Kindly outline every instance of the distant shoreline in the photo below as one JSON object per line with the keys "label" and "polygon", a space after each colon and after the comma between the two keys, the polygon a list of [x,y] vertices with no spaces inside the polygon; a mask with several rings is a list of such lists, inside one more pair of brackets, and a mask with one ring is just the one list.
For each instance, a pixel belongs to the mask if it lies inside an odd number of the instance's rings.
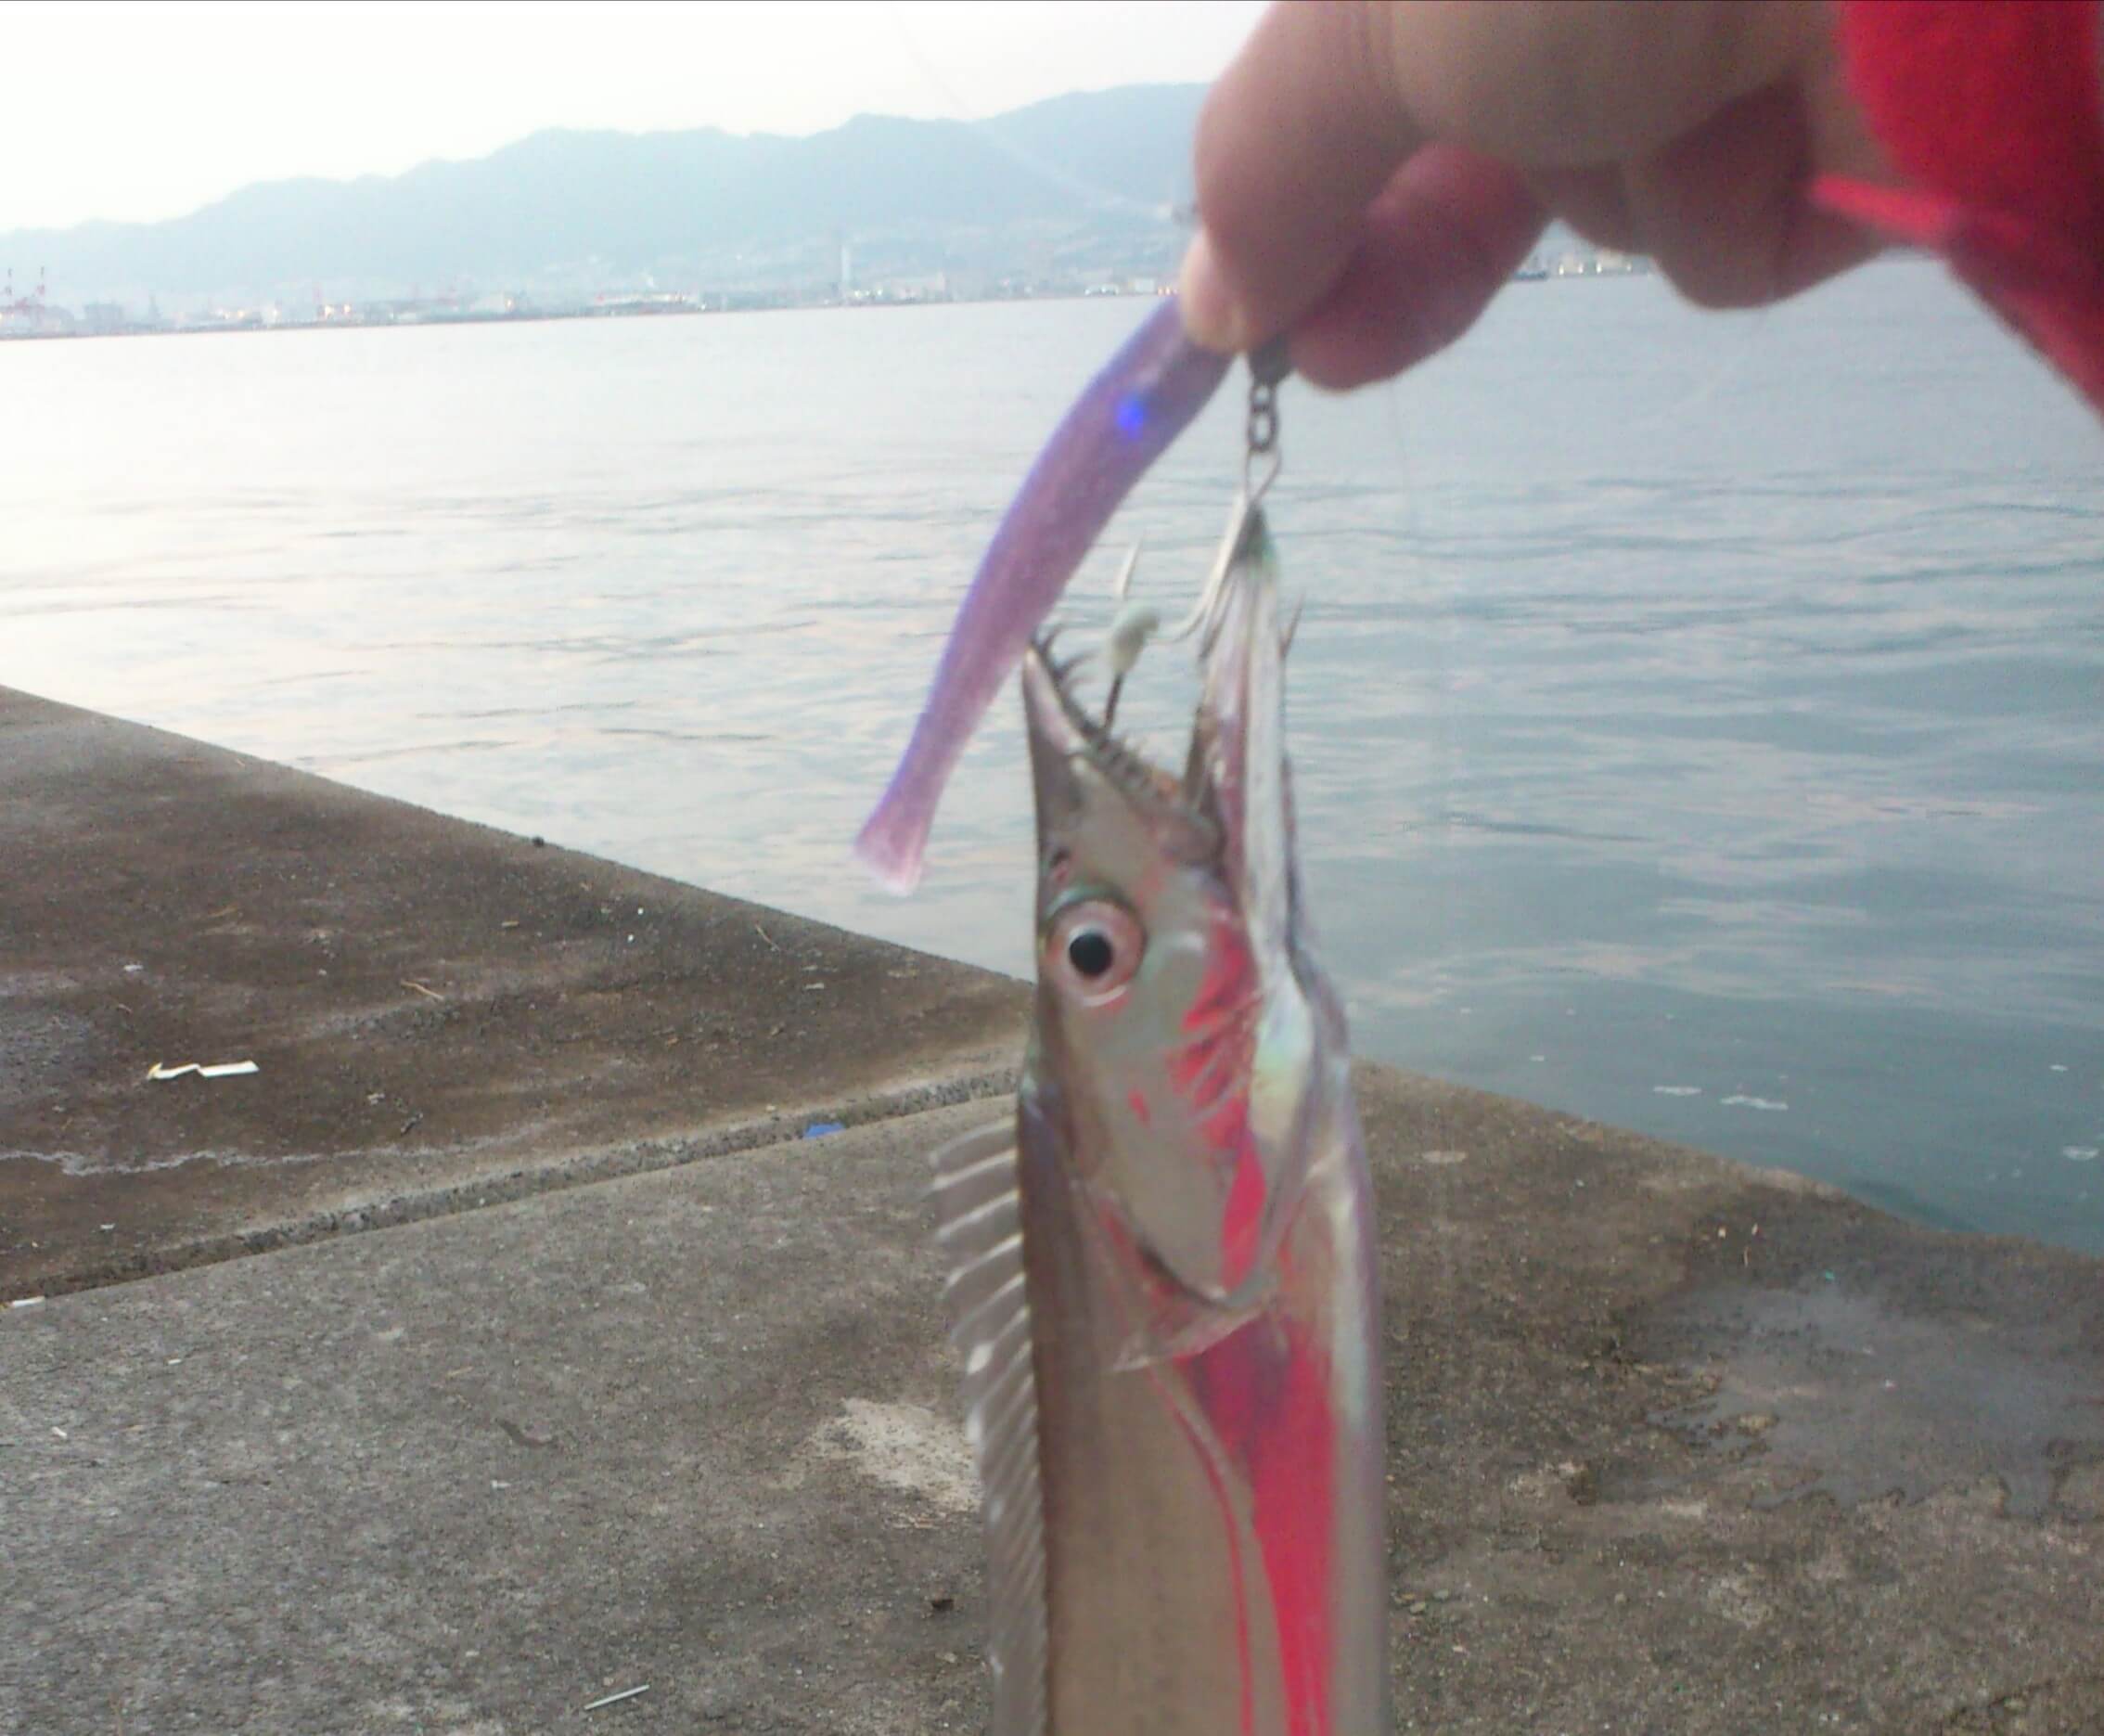
{"label": "distant shoreline", "polygon": [[[1148,301],[1174,295],[1174,290],[1080,289],[1025,295],[876,296],[854,299],[723,301],[712,306],[704,300],[640,299],[614,304],[538,309],[400,311],[398,307],[367,315],[351,311],[316,319],[272,320],[252,316],[191,324],[120,324],[83,328],[77,324],[56,329],[0,330],[0,346],[20,342],[388,328],[420,328],[823,311],[874,311],[949,306],[1067,302],[1097,300]],[[1649,264],[1620,264],[1606,269],[1555,269],[1531,263],[1513,275],[1512,283],[1650,276]]]}
{"label": "distant shoreline", "polygon": [[854,301],[764,302],[747,305],[713,306],[685,304],[429,314],[409,316],[353,315],[304,320],[237,319],[212,323],[0,332],[0,348],[12,343],[364,329],[418,329],[568,322],[675,318],[789,312],[897,310],[947,306],[1062,303],[1086,300],[1155,300],[1139,293],[1105,296],[1100,292],[1076,291],[1030,296],[993,296]]}

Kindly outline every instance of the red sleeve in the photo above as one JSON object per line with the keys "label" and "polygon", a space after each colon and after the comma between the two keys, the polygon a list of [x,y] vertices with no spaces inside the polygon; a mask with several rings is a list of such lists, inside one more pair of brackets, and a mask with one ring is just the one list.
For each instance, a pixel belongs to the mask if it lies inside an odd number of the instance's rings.
{"label": "red sleeve", "polygon": [[2098,72],[2098,0],[1840,0],[1841,32],[1850,84],[1879,141],[1910,185],[1905,191],[1829,175],[1814,184],[1817,203],[1888,235],[1939,251],[1959,276],[2104,412],[2104,99]]}

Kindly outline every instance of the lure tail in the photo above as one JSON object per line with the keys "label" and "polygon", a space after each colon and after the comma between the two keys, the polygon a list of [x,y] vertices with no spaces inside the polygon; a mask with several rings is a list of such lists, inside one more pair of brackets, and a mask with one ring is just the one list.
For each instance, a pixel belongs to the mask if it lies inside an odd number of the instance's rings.
{"label": "lure tail", "polygon": [[1231,359],[1199,348],[1185,336],[1176,303],[1165,300],[1095,379],[1054,431],[997,530],[965,598],[904,757],[856,841],[856,853],[890,890],[908,893],[919,880],[926,844],[943,789],[969,738],[1071,577],[1131,488],[1211,400]]}

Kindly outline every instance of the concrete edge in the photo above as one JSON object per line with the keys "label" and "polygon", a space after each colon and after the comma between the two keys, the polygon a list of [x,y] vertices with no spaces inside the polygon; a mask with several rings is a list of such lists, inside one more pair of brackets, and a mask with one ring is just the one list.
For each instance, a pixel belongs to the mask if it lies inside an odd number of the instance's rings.
{"label": "concrete edge", "polygon": [[733,1123],[702,1134],[624,1140],[360,1203],[330,1207],[285,1220],[174,1241],[140,1255],[88,1266],[45,1285],[34,1296],[0,1297],[0,1305],[80,1292],[357,1233],[443,1217],[610,1180],[802,1142],[797,1126],[827,1120],[851,1128],[971,1101],[1002,1099],[1013,1094],[1019,1074],[1013,1066],[907,1086],[839,1102],[795,1104],[759,1119]]}

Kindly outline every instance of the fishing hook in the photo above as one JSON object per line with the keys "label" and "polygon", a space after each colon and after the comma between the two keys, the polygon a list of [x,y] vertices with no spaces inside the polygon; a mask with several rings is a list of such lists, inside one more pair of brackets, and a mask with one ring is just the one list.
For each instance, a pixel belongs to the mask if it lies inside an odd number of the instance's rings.
{"label": "fishing hook", "polygon": [[1114,619],[1106,644],[1106,656],[1112,676],[1101,721],[1107,729],[1112,722],[1124,682],[1149,637],[1158,631],[1161,624],[1158,611],[1143,604],[1125,603]]}
{"label": "fishing hook", "polygon": [[1262,521],[1258,505],[1280,470],[1278,388],[1291,370],[1287,341],[1280,335],[1250,354],[1251,380],[1245,431],[1245,461],[1243,484],[1212,568],[1191,612],[1165,637],[1178,642],[1202,628],[1208,643],[1230,572]]}
{"label": "fishing hook", "polygon": [[1113,676],[1103,719],[1107,726],[1113,715],[1124,679],[1149,637],[1157,635],[1172,644],[1201,632],[1201,643],[1209,644],[1230,575],[1262,521],[1259,503],[1281,469],[1277,389],[1291,371],[1286,340],[1281,335],[1249,354],[1251,379],[1245,427],[1244,480],[1212,569],[1192,609],[1175,626],[1163,633],[1156,611],[1134,606],[1127,600],[1139,553],[1136,544],[1128,554],[1114,585],[1114,595],[1123,607],[1112,625],[1108,649]]}

